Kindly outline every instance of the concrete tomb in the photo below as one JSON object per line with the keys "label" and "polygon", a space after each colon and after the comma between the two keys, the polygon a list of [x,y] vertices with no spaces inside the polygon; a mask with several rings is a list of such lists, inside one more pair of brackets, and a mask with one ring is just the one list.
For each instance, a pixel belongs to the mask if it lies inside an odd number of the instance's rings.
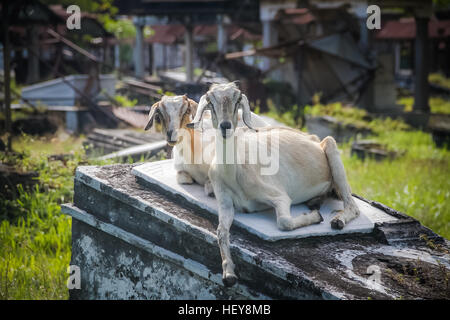
{"label": "concrete tomb", "polygon": [[[76,168],[73,204],[62,205],[62,211],[72,217],[72,255],[70,265],[79,267],[80,285],[69,290],[71,299],[343,299],[450,298],[450,293],[445,281],[450,273],[450,242],[422,225],[415,219],[379,203],[355,196],[365,214],[340,232],[330,231],[327,221],[313,228],[285,233],[276,231],[274,216],[267,213],[240,214],[231,226],[230,246],[239,279],[235,286],[227,289],[222,283],[222,268],[216,233],[218,222],[213,198],[204,198],[200,186],[178,186],[172,183],[174,171],[170,160],[139,165],[84,166]],[[335,206],[340,203],[332,201],[322,206],[324,219]],[[302,206],[295,206],[292,211],[296,214],[306,209]],[[152,171],[160,165],[165,174]]]}

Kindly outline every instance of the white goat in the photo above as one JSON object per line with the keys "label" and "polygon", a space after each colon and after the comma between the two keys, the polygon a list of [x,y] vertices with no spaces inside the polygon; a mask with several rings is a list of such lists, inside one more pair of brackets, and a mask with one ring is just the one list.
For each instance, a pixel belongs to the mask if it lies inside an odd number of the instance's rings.
{"label": "white goat", "polygon": [[[264,128],[255,131],[252,127],[252,119],[247,98],[233,83],[212,86],[208,92],[201,98],[194,121],[187,126],[195,129],[200,123],[204,111],[210,108],[214,127],[216,131],[216,151],[223,147],[222,160],[217,153],[210,165],[209,175],[219,207],[219,222],[217,233],[222,260],[223,274],[223,281],[226,286],[232,286],[237,280],[229,247],[229,230],[233,220],[235,209],[250,212],[272,207],[275,209],[278,228],[282,230],[290,230],[324,221],[317,210],[292,218],[290,211],[290,205],[326,197],[333,189],[344,202],[344,210],[338,213],[330,223],[333,228],[342,229],[345,224],[359,215],[359,211],[353,199],[336,143],[332,137],[327,137],[321,141],[316,136],[306,134],[294,129],[278,127]],[[278,171],[270,175],[263,175],[261,163],[252,164],[240,163],[228,164],[223,158],[231,152],[241,159],[249,159],[248,145],[257,144],[258,149],[271,148],[272,138],[278,136]],[[242,109],[244,123],[250,128],[236,128],[238,108]],[[233,142],[231,148],[227,140]]]}
{"label": "white goat", "polygon": [[[144,130],[151,129],[156,115],[159,119],[166,136],[167,143],[173,147],[174,166],[177,171],[177,182],[181,184],[191,184],[195,182],[204,186],[206,194],[212,195],[213,191],[208,176],[209,166],[214,156],[215,150],[215,145],[214,141],[215,137],[210,114],[205,113],[203,124],[203,133],[185,126],[193,119],[197,109],[197,103],[185,95],[182,96],[163,96],[161,100],[152,105],[149,115],[149,120]],[[255,125],[258,127],[269,126],[264,120],[255,115],[254,116]],[[243,125],[240,119],[238,124]]]}

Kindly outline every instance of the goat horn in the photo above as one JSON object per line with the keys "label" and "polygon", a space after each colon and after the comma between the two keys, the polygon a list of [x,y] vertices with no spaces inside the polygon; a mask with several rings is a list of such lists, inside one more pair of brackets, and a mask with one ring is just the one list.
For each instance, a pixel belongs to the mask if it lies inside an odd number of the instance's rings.
{"label": "goat horn", "polygon": [[209,105],[209,101],[207,101],[207,96],[205,95],[203,95],[200,100],[198,104],[197,110],[194,118],[192,122],[188,124],[187,125],[188,128],[192,128],[194,129],[198,128],[202,120],[203,114],[205,110],[210,109]]}
{"label": "goat horn", "polygon": [[258,131],[252,127],[251,114],[249,103],[247,97],[246,98],[245,94],[241,94],[240,105],[240,106],[242,110],[243,121],[247,127],[248,127],[253,130]]}

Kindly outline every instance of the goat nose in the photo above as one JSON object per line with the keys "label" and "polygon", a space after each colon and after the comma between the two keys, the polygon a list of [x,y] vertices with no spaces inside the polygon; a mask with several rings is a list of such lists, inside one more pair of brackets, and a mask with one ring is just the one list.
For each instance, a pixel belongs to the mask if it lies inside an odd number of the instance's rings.
{"label": "goat nose", "polygon": [[171,140],[173,134],[173,130],[168,130],[167,132],[167,136],[168,140]]}
{"label": "goat nose", "polygon": [[229,121],[224,121],[220,123],[220,127],[222,130],[226,130],[231,128],[231,122]]}

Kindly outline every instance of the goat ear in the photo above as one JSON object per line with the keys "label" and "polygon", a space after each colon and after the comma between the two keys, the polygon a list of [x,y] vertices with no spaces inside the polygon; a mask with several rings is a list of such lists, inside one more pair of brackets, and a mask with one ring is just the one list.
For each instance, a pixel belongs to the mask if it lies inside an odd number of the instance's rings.
{"label": "goat ear", "polygon": [[154,104],[153,104],[149,113],[149,119],[147,124],[145,128],[145,130],[147,130],[151,128],[153,124],[154,118],[157,112],[159,112],[158,110],[160,103],[159,101]]}
{"label": "goat ear", "polygon": [[192,116],[196,116],[195,115],[197,111],[198,106],[197,102],[194,101],[194,100],[187,98],[188,103],[189,107],[188,108],[190,112],[191,115],[192,113]]}
{"label": "goat ear", "polygon": [[253,130],[257,130],[252,127],[251,117],[251,113],[249,103],[247,98],[243,93],[241,96],[240,106],[242,110],[242,115],[243,121],[247,127],[248,127]]}
{"label": "goat ear", "polygon": [[188,129],[189,128],[194,128],[192,129],[198,128],[202,119],[203,114],[205,110],[210,109],[209,104],[209,103],[207,100],[206,95],[203,95],[200,100],[197,107],[194,119],[191,123],[187,124]]}

